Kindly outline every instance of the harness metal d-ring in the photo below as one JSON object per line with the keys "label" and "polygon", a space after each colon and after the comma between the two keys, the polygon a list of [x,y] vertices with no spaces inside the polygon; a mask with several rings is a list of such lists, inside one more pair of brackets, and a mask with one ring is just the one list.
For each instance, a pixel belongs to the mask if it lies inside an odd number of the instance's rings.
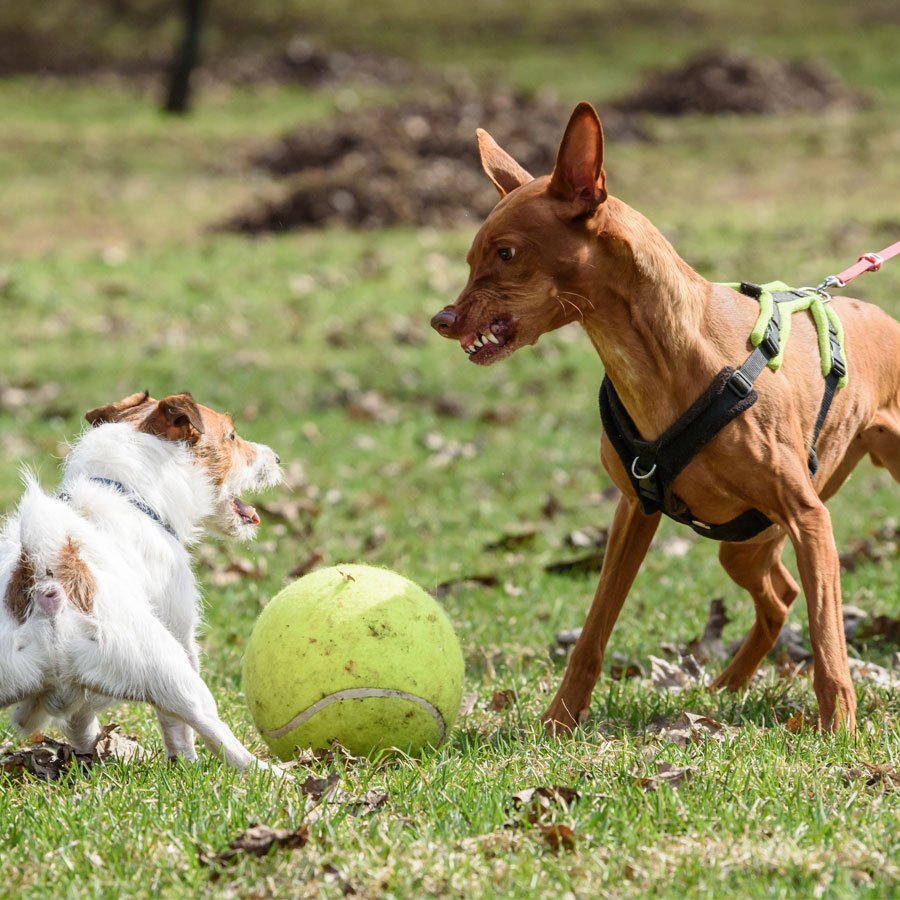
{"label": "harness metal d-ring", "polygon": [[655,472],[658,466],[654,463],[649,471],[640,475],[636,470],[637,465],[639,461],[639,457],[635,457],[631,466],[631,473],[636,480],[641,481],[651,477]]}

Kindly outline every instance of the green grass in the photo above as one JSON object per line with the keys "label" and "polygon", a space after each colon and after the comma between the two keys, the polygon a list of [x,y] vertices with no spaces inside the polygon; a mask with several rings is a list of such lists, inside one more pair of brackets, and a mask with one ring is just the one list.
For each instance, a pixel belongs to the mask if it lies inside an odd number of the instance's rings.
{"label": "green grass", "polygon": [[[0,509],[11,510],[19,494],[18,468],[28,463],[52,486],[65,440],[78,432],[84,410],[137,389],[190,390],[202,401],[233,411],[242,430],[305,469],[295,492],[317,510],[293,524],[268,516],[256,546],[214,543],[213,561],[198,568],[207,585],[235,554],[265,565],[263,577],[208,590],[203,667],[224,716],[245,743],[263,753],[240,694],[240,655],[256,614],[296,564],[320,547],[327,561],[364,560],[398,569],[428,587],[476,573],[497,576],[498,588],[463,586],[442,600],[460,634],[476,704],[441,750],[421,760],[392,759],[338,769],[349,796],[384,790],[387,803],[369,816],[332,804],[319,811],[299,790],[254,773],[240,778],[204,753],[199,767],[167,766],[153,716],[138,705],[108,711],[156,755],[150,761],[105,767],[52,784],[0,777],[0,845],[4,861],[2,897],[143,895],[340,896],[348,883],[362,896],[896,896],[900,877],[899,792],[884,792],[844,773],[867,762],[900,767],[900,701],[897,692],[860,685],[860,735],[853,741],[790,733],[783,725],[795,712],[815,713],[808,682],[767,677],[743,695],[662,694],[643,682],[600,681],[588,725],[576,738],[556,743],[537,734],[534,723],[557,685],[564,663],[549,652],[556,630],[581,625],[595,578],[549,576],[543,566],[572,554],[564,539],[576,527],[609,524],[614,502],[604,498],[595,394],[602,372],[586,337],[572,327],[488,371],[468,365],[458,348],[429,334],[427,319],[462,288],[470,232],[305,233],[254,241],[208,233],[207,226],[272,184],[240,166],[243,155],[291,124],[329,114],[332,96],[290,88],[215,92],[204,97],[194,117],[174,123],[155,114],[149,97],[131,87],[17,80],[0,82],[0,297],[5,335],[1,381],[35,391],[24,405],[0,408]],[[709,278],[810,282],[897,238],[900,177],[896,55],[864,43],[897,32],[859,27],[838,4],[823,3],[817,17],[773,25],[772,42],[813,56],[824,31],[837,24],[835,65],[883,94],[880,106],[851,116],[648,123],[653,142],[608,147],[609,188],[664,228],[684,256]],[[512,77],[527,86],[550,76],[570,102],[605,72],[624,88],[654,59],[676,57],[699,42],[698,33],[629,26],[599,49],[590,33],[559,43],[541,39],[545,12],[510,34],[497,3],[491,30],[464,24],[465,3],[439,24],[451,34],[475,35],[460,60],[484,68],[485,47],[496,38]],[[731,619],[725,641],[740,638],[752,620],[751,603],[720,572],[714,545],[695,539],[683,556],[666,553],[666,540],[684,532],[668,522],[642,569],[609,648],[645,663],[664,641],[684,642],[700,633],[710,598],[723,595]],[[865,463],[830,507],[840,544],[865,536],[900,510],[896,483]],[[217,873],[198,864],[197,847],[218,852],[254,821],[291,829],[311,817],[311,842],[302,850],[241,859]],[[844,598],[874,614],[900,613],[900,572],[895,558],[844,575]],[[541,821],[572,827],[575,848],[555,853],[511,795],[542,784],[575,786],[581,796],[571,807],[551,806]],[[653,736],[653,720],[686,709],[733,725],[726,739],[679,747]],[[731,29],[761,47],[768,20],[753,8],[697,4],[713,38]],[[377,28],[363,11],[347,37],[389,47],[402,34],[428,35],[419,7],[396,4],[397,29]],[[861,279],[856,293],[900,316],[900,264]],[[648,793],[635,777],[653,774],[660,762],[696,767],[689,783]],[[536,534],[525,548],[489,552],[484,545],[528,524]],[[376,391],[376,421],[351,416],[346,397]],[[874,641],[858,651],[865,659],[888,666],[897,647]],[[497,690],[514,690],[517,700],[499,712],[489,705]],[[320,14],[335,35],[344,9],[338,3]],[[441,415],[436,398],[454,400],[458,416]],[[550,494],[561,509],[552,520],[541,513]],[[597,60],[594,75],[570,61]],[[440,456],[439,441],[466,450]],[[792,617],[806,628],[800,602]]]}

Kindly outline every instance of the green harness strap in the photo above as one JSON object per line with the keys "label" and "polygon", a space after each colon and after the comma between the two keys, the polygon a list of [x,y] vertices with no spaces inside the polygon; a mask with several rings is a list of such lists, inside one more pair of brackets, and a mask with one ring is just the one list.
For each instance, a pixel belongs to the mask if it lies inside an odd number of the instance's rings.
{"label": "green harness strap", "polygon": [[[848,381],[847,362],[843,325],[833,307],[811,288],[794,289],[779,280],[758,286],[762,289],[758,298],[760,311],[750,336],[751,345],[755,348],[762,342],[773,315],[776,300],[773,294],[783,295],[777,301],[780,314],[779,343],[778,353],[768,362],[768,367],[775,372],[782,366],[786,346],[791,333],[791,321],[794,313],[808,310],[813,318],[817,333],[822,376],[826,377],[831,373],[834,363],[829,331],[835,335],[844,363],[845,370],[837,382],[837,388],[845,387]],[[723,285],[743,293],[741,283],[726,283]],[[795,295],[789,299],[781,299],[786,294]]]}

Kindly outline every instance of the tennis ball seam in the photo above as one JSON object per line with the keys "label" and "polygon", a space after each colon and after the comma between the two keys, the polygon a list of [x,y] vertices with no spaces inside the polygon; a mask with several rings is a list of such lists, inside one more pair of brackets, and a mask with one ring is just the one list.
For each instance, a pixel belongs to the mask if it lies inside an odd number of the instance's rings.
{"label": "tennis ball seam", "polygon": [[446,731],[444,717],[437,708],[427,700],[415,694],[395,689],[367,688],[353,688],[339,691],[322,698],[302,711],[287,723],[277,729],[262,731],[264,738],[278,739],[287,735],[327,707],[342,700],[349,699],[388,698],[406,700],[417,704],[432,716],[439,731],[437,745],[443,741]]}

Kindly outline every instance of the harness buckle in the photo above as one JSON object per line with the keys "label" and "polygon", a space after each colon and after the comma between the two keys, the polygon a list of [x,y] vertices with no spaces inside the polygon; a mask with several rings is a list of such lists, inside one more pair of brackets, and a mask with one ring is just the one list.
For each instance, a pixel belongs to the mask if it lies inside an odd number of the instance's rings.
{"label": "harness buckle", "polygon": [[727,387],[731,390],[741,399],[749,395],[753,388],[753,382],[739,369],[732,374],[727,383]]}
{"label": "harness buckle", "polygon": [[859,257],[858,261],[866,261],[870,263],[870,267],[865,271],[870,272],[875,272],[879,271],[884,261],[883,257],[879,253],[869,252],[871,253],[866,253]]}
{"label": "harness buckle", "polygon": [[831,372],[837,374],[838,378],[842,378],[846,375],[847,369],[846,364],[842,357],[837,353],[835,353],[833,347],[832,358],[832,365]]}
{"label": "harness buckle", "polygon": [[770,360],[778,354],[780,348],[779,333],[778,326],[774,323],[774,319],[769,321],[765,334],[759,346]]}

